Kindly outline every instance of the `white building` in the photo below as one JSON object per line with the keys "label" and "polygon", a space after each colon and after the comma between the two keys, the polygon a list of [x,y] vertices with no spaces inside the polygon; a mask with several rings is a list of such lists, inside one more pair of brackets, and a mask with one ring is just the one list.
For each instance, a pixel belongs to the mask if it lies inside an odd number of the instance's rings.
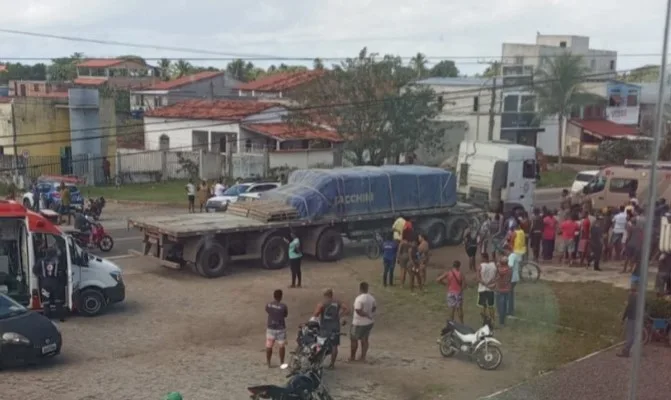
{"label": "white building", "polygon": [[270,151],[271,167],[279,165],[300,168],[318,164],[332,165],[334,160],[333,145],[343,141],[336,132],[318,127],[297,127],[283,121],[289,112],[285,107],[269,102],[261,102],[245,100],[189,100],[175,104],[147,111],[144,116],[145,132],[145,149],[150,150],[173,151],[196,151],[201,150],[217,153],[226,153],[229,145],[231,153],[262,153],[266,147]]}

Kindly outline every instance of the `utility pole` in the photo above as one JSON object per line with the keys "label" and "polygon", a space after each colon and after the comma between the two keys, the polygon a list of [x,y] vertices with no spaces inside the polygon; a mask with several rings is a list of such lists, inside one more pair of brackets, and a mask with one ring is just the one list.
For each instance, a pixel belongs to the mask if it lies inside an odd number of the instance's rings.
{"label": "utility pole", "polygon": [[494,137],[495,113],[495,101],[496,97],[497,77],[494,75],[491,90],[491,95],[489,113],[488,137],[488,141],[492,142]]}
{"label": "utility pole", "polygon": [[210,101],[214,101],[214,83],[212,82],[210,82]]}
{"label": "utility pole", "polygon": [[14,180],[15,184],[18,184],[18,160],[17,135],[16,128],[15,107],[16,105],[12,99],[11,108],[12,134],[13,146],[13,151],[14,155],[13,160],[13,164]]}

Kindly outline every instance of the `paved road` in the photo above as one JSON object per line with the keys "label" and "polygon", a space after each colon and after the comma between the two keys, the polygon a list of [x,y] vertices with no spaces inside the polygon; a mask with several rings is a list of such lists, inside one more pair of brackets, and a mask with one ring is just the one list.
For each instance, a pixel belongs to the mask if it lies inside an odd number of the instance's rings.
{"label": "paved road", "polygon": [[[568,365],[550,374],[542,376],[502,393],[484,398],[490,400],[539,400],[612,399],[626,399],[631,371],[631,359],[622,359],[615,356],[618,348],[601,353],[589,358]],[[637,400],[662,400],[671,398],[671,349],[655,344],[645,345],[639,382]]]}
{"label": "paved road", "polygon": [[111,252],[105,253],[97,249],[91,251],[92,253],[105,258],[110,258],[111,260],[131,257],[130,256],[127,251],[131,249],[140,250],[141,248],[141,241],[142,237],[137,230],[129,230],[125,229],[113,228],[108,230],[108,234],[114,239],[114,247]]}

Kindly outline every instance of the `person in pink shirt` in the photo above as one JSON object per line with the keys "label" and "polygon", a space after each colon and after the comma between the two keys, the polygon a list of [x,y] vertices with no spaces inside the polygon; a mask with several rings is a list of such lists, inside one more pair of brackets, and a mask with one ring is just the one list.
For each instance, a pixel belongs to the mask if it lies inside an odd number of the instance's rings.
{"label": "person in pink shirt", "polygon": [[465,278],[464,277],[460,270],[461,263],[458,260],[453,262],[452,269],[442,274],[437,278],[437,282],[445,285],[447,293],[446,298],[448,307],[450,311],[450,320],[455,321],[455,313],[458,319],[458,322],[463,324],[463,291],[466,286]]}
{"label": "person in pink shirt", "polygon": [[555,248],[555,242],[557,230],[557,226],[558,222],[555,216],[547,210],[544,210],[543,226],[542,235],[542,252],[544,261],[548,261],[552,260]]}
{"label": "person in pink shirt", "polygon": [[561,237],[560,244],[560,257],[559,262],[563,263],[565,257],[569,266],[573,265],[573,257],[575,250],[575,239],[580,227],[579,225],[573,217],[565,219],[560,225],[560,233]]}

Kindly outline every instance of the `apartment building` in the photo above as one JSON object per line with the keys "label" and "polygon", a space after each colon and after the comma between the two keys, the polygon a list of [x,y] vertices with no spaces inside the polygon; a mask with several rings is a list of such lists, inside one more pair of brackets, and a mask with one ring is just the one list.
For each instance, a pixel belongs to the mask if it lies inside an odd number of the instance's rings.
{"label": "apartment building", "polygon": [[117,88],[132,89],[146,87],[150,86],[159,82],[160,78],[157,68],[148,65],[142,62],[134,60],[118,59],[90,59],[77,64],[77,78],[73,81],[77,86],[90,87],[98,87],[104,85]]}

